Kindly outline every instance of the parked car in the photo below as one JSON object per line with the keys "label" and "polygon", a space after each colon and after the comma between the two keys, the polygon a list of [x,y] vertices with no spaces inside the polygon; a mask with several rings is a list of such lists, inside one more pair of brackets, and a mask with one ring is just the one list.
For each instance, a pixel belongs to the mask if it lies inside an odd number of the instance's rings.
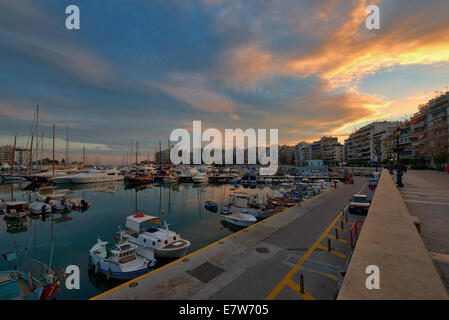
{"label": "parked car", "polygon": [[355,214],[358,213],[367,215],[370,206],[370,202],[367,197],[366,195],[356,194],[355,194],[350,201],[348,208],[349,213]]}

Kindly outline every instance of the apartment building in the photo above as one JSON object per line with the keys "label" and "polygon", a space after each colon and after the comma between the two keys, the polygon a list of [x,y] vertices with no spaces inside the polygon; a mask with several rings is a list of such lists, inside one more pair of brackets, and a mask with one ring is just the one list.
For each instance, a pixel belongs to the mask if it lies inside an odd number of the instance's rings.
{"label": "apartment building", "polygon": [[333,161],[339,163],[344,162],[345,160],[345,146],[340,144],[333,148]]}
{"label": "apartment building", "polygon": [[5,145],[0,147],[0,165],[6,163],[9,165],[11,165],[13,160],[13,155],[14,147],[9,145]]}
{"label": "apartment building", "polygon": [[323,136],[319,141],[315,141],[310,145],[311,153],[311,160],[319,159],[323,160],[325,164],[331,164],[334,160],[334,155],[335,151],[334,149],[338,144],[338,138],[330,137]]}
{"label": "apartment building", "polygon": [[427,119],[428,154],[431,156],[439,152],[445,151],[449,151],[448,117],[449,97],[449,92],[447,92],[429,101],[428,106]]}
{"label": "apartment building", "polygon": [[388,138],[401,123],[400,122],[380,121],[366,125],[352,133],[345,142],[347,163],[356,162],[366,162],[364,163],[374,162],[381,159],[384,159],[388,156],[383,154],[386,146],[383,142],[383,140]]}
{"label": "apartment building", "polygon": [[308,160],[312,160],[312,156],[311,145],[305,142],[299,142],[295,147],[295,164],[299,166],[306,166],[308,162]]}
{"label": "apartment building", "polygon": [[21,148],[16,148],[15,151],[15,157],[13,156],[14,152],[14,147],[10,145],[0,146],[0,165],[7,163],[8,165],[12,165],[13,159],[14,159],[15,164],[22,166],[24,166],[29,165],[30,161],[30,151],[29,149]]}
{"label": "apartment building", "polygon": [[427,123],[428,105],[419,105],[419,111],[412,115],[410,122],[410,134],[411,150],[411,154],[412,158],[428,157],[428,146]]}

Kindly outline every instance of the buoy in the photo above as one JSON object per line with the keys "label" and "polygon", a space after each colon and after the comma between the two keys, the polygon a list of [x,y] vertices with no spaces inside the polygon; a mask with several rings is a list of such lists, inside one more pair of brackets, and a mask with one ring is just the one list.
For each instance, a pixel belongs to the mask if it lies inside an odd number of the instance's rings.
{"label": "buoy", "polygon": [[164,214],[166,212],[163,210],[161,210],[161,214]]}

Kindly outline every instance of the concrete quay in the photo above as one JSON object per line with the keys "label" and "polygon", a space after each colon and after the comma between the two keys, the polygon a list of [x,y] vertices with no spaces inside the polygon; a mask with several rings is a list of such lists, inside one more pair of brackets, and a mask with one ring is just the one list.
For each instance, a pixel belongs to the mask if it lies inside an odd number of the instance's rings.
{"label": "concrete quay", "polygon": [[[363,300],[418,299],[448,299],[448,295],[438,272],[418,231],[419,220],[410,214],[407,205],[426,200],[418,200],[410,201],[410,196],[405,197],[406,205],[393,180],[387,170],[383,170],[382,174],[368,214],[359,237],[338,296],[338,300],[359,299]],[[404,196],[415,192],[423,198],[422,193],[432,193],[436,196],[435,191],[442,186],[431,189],[430,183],[412,173],[408,173],[403,176],[407,186],[401,191]],[[422,219],[422,229],[427,238],[430,246],[432,234],[439,217],[432,216],[430,207],[418,209],[412,207],[412,213],[419,214]],[[380,289],[367,289],[366,280],[370,274],[365,273],[368,265],[378,266],[380,273]],[[444,215],[442,210],[438,216],[448,216]],[[432,205],[431,201],[426,205]]]}
{"label": "concrete quay", "polygon": [[[349,228],[352,222],[349,217],[346,222],[346,215],[341,214],[352,195],[366,190],[367,179],[363,177],[355,179],[355,184],[347,185],[340,184],[337,189],[331,189],[302,203],[300,207],[296,206],[232,235],[160,268],[97,296],[91,299],[215,299],[219,300],[236,299],[294,299],[298,300],[313,299],[334,299],[346,262],[352,251],[349,241]],[[300,274],[304,280],[304,290],[300,290]]]}

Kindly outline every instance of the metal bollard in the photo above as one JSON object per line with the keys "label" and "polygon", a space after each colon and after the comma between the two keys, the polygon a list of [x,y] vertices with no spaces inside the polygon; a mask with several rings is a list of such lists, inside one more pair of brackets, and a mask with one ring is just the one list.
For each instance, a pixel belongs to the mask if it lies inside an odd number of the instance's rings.
{"label": "metal bollard", "polygon": [[339,239],[338,234],[338,229],[335,228],[335,235],[336,239]]}
{"label": "metal bollard", "polygon": [[331,241],[332,240],[328,239],[328,251],[331,252]]}
{"label": "metal bollard", "polygon": [[344,230],[344,227],[343,220],[341,220],[341,229]]}
{"label": "metal bollard", "polygon": [[303,294],[304,294],[304,278],[302,274],[300,274],[300,293]]}

